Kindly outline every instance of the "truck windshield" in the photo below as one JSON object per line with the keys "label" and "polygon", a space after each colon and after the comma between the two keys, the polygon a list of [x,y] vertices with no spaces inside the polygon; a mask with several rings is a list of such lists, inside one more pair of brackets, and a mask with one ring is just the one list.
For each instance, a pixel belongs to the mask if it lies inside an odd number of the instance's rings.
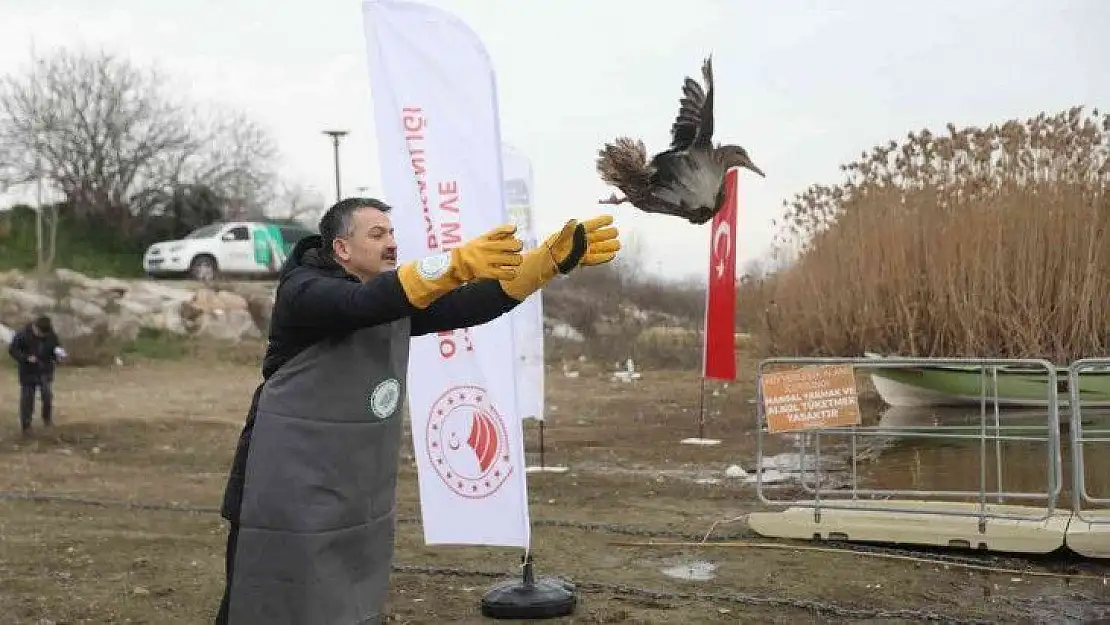
{"label": "truck windshield", "polygon": [[209,238],[213,237],[221,230],[222,226],[221,224],[211,224],[193,231],[184,238],[189,239]]}

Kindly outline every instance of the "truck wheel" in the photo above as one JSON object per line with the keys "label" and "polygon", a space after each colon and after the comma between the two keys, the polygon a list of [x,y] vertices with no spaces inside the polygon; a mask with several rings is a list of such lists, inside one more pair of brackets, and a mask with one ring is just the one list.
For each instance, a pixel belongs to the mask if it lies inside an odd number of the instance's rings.
{"label": "truck wheel", "polygon": [[202,255],[194,258],[190,266],[189,272],[191,277],[197,281],[206,282],[213,280],[216,276],[217,272],[217,266],[214,258],[207,255]]}

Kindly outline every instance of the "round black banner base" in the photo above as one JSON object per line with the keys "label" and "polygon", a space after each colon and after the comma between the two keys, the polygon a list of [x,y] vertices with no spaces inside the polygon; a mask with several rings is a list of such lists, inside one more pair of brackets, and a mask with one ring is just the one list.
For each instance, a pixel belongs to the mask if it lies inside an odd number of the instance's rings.
{"label": "round black banner base", "polygon": [[575,610],[577,602],[573,584],[553,577],[547,577],[536,580],[533,573],[530,554],[524,564],[523,580],[509,580],[496,584],[487,591],[481,602],[482,615],[498,619],[535,619],[554,618],[571,615]]}

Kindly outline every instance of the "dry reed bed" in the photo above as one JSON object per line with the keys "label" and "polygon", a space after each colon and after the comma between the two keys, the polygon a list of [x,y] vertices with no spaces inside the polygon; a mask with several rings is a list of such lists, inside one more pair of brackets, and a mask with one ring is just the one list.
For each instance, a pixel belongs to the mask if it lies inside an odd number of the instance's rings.
{"label": "dry reed bed", "polygon": [[1076,107],[1063,112],[981,128],[947,128],[947,134],[937,135],[927,130],[909,134],[905,142],[877,146],[857,162],[842,166],[847,181],[837,186],[813,186],[787,203],[784,236],[800,243],[801,255],[791,268],[747,285],[740,297],[750,307],[757,304],[763,317],[753,324],[764,348],[781,355],[857,355],[866,350],[921,356],[1043,357],[1059,362],[1106,353],[1110,343],[1110,253],[1107,225],[1110,221],[1110,116]]}

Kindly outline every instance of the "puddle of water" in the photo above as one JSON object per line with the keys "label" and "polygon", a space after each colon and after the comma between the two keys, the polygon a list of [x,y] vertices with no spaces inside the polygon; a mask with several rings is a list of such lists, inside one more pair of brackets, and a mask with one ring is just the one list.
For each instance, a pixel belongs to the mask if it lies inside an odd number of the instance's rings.
{"label": "puddle of water", "polygon": [[[841,434],[764,434],[764,456],[758,468],[745,461],[729,466],[665,469],[645,467],[618,467],[584,464],[577,468],[640,476],[650,480],[678,479],[709,486],[742,484],[754,487],[758,475],[765,489],[790,488],[801,483],[811,490],[819,480],[823,492],[850,493],[855,468],[857,489],[900,491],[891,497],[912,496],[921,491],[978,491],[981,479],[985,484],[989,502],[1041,506],[1050,483],[1046,442],[1022,439],[1046,438],[1049,431],[1045,411],[1036,409],[1000,409],[998,433],[1013,440],[987,441],[984,446],[979,438],[983,420],[978,407],[940,408],[864,407],[863,425],[883,427],[882,434],[857,434],[853,448],[851,437]],[[1093,497],[1110,497],[1110,453],[1104,452],[1105,443],[1087,443],[1084,459],[1087,493]],[[1068,425],[1059,428],[1063,483],[1056,505],[1065,509],[1071,507],[1071,458]],[[1084,436],[1110,439],[1110,409],[1084,409]],[[988,436],[995,432],[993,408],[989,406],[986,415]],[[957,435],[963,438],[922,437],[923,434]],[[1061,421],[1067,424],[1067,408],[1061,408]],[[1028,496],[999,496],[998,492]],[[820,442],[820,457],[815,452],[816,442]]]}
{"label": "puddle of water", "polygon": [[675,565],[662,569],[661,572],[669,577],[690,581],[707,581],[712,580],[715,576],[717,565],[706,561],[693,561],[688,563]]}
{"label": "puddle of water", "polygon": [[[850,488],[850,473],[854,463],[859,488],[906,491],[979,491],[980,480],[985,482],[989,502],[1040,504],[1050,484],[1046,442],[1029,438],[1046,438],[1049,431],[1045,411],[1036,409],[1000,409],[997,433],[1012,440],[986,441],[985,447],[979,437],[983,420],[978,407],[913,408],[884,406],[877,411],[863,414],[863,424],[887,429],[883,434],[857,435],[853,449],[850,435],[820,435],[820,463],[814,449],[817,436],[810,434],[779,439],[797,450],[763,458],[764,482],[770,477],[814,485],[819,463],[822,489]],[[1084,458],[1086,490],[1092,497],[1110,497],[1110,454],[1104,453],[1104,443],[1087,443]],[[1058,505],[1068,507],[1071,502],[1071,460],[1067,408],[1060,408],[1062,426],[1059,430],[1063,480]],[[1110,438],[1110,409],[1084,409],[1083,428],[1085,437]],[[996,432],[993,407],[988,406],[986,417],[988,437]],[[1027,497],[999,497],[996,493],[1043,494],[1040,500]],[[913,436],[917,433],[960,435],[948,438]],[[744,478],[754,483],[754,472]]]}
{"label": "puddle of water", "polygon": [[807,484],[815,482],[818,466],[820,467],[820,481],[825,489],[842,487],[846,483],[848,460],[839,453],[830,453],[825,447],[819,459],[813,451],[811,442],[807,453],[793,452],[785,452],[763,457],[760,465],[742,473],[736,468],[731,476],[727,468],[724,473],[730,480],[738,480],[750,485],[755,485],[758,479],[765,487],[787,486],[805,480]]}
{"label": "puddle of water", "polygon": [[[714,467],[685,469],[632,468],[590,463],[576,464],[576,469],[582,471],[595,471],[614,474],[637,476],[649,481],[678,480],[686,480],[699,485],[713,486],[725,483],[742,483],[755,485],[756,481],[756,471],[749,471],[730,475],[727,471]],[[797,468],[791,467],[789,462],[783,462],[781,471],[769,463],[762,471],[762,479],[765,487],[771,488],[796,483],[800,474]],[[764,462],[773,460],[768,457]]]}

